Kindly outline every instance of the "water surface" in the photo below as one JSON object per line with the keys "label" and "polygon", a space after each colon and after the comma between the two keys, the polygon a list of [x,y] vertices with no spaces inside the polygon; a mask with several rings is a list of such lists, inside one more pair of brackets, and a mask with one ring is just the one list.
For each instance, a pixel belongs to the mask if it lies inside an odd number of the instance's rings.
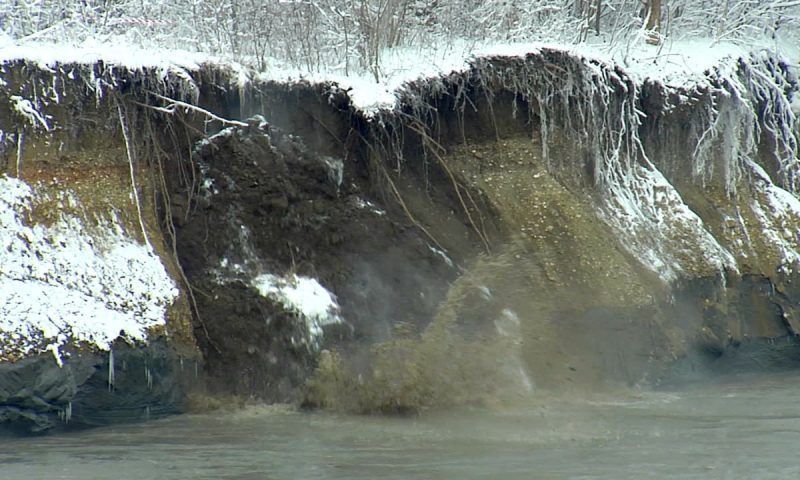
{"label": "water surface", "polygon": [[295,412],[285,408],[253,407],[235,411],[173,417],[144,424],[119,426],[45,437],[0,440],[0,477],[4,480],[58,479],[118,479],[122,480],[171,479],[576,479],[670,478],[681,479],[800,479],[800,458],[796,455],[800,439],[800,374],[772,374],[736,378],[660,392],[627,391],[610,394],[547,396],[540,393],[527,405],[510,409],[462,408],[403,418]]}

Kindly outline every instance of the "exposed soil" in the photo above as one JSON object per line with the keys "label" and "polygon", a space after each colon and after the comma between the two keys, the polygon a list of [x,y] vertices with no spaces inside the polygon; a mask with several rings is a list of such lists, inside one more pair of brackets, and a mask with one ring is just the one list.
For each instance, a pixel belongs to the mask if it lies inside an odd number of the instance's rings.
{"label": "exposed soil", "polygon": [[[181,261],[194,291],[201,317],[195,332],[206,358],[213,390],[277,401],[292,400],[316,361],[316,350],[302,341],[303,323],[296,314],[259,295],[247,282],[258,273],[296,274],[315,278],[338,297],[344,324],[326,328],[323,347],[337,345],[343,348],[359,339],[373,341],[389,338],[393,324],[406,323],[422,328],[428,323],[457,271],[420,231],[412,227],[408,217],[393,203],[369,195],[371,185],[353,172],[354,165],[310,151],[299,137],[284,134],[276,128],[254,127],[218,136],[198,150],[196,161],[206,172],[202,180],[209,188],[202,188],[193,200],[186,217],[186,192],[175,192],[172,203]],[[241,265],[242,276],[222,265]],[[461,232],[448,232],[453,236],[464,235],[465,225],[457,224]]]}
{"label": "exposed soil", "polygon": [[[231,118],[261,112],[272,124],[253,117],[246,128],[234,127],[191,147],[204,133],[206,118],[198,112],[168,115],[127,104],[140,158],[141,195],[145,200],[145,224],[174,279],[182,276],[160,231],[170,218],[176,229],[175,248],[196,302],[192,327],[206,364],[192,363],[191,370],[205,368],[211,392],[280,402],[300,400],[307,380],[316,371],[307,403],[349,410],[398,412],[491,398],[527,375],[538,387],[593,386],[607,379],[635,383],[659,373],[674,359],[679,376],[709,365],[718,370],[746,365],[796,365],[796,341],[773,344],[799,332],[797,273],[776,272],[774,252],[752,251],[755,264],[717,277],[705,272],[666,286],[630,255],[597,215],[591,167],[581,156],[585,153],[555,126],[550,133],[552,164],[545,165],[540,144],[538,107],[530,97],[495,84],[489,92],[477,71],[409,86],[399,111],[385,112],[372,124],[350,107],[346,93],[331,85],[257,85],[240,92],[213,72],[198,73],[199,105]],[[24,179],[45,181],[57,175],[93,210],[120,209],[123,223],[134,233],[138,224],[131,208],[126,160],[115,105],[83,92],[47,111],[64,126],[26,139],[20,150],[7,137],[0,146],[0,171],[14,171],[19,152]],[[194,348],[187,320],[190,300],[186,294],[173,308],[166,334],[172,344],[145,350],[120,348],[129,365],[119,371],[119,388],[106,395],[108,359],[89,353],[75,362],[77,381],[40,359],[0,366],[30,379],[55,377],[70,389],[68,395],[41,393],[49,397],[43,416],[27,418],[16,404],[5,412],[34,429],[51,428],[73,399],[75,417],[87,424],[111,422],[97,411],[131,407],[130,419],[143,418],[159,408],[176,412],[184,378],[180,353]],[[670,148],[667,137],[681,138],[689,108],[641,126],[645,147],[664,153],[653,159],[718,238],[725,238],[724,212],[737,206],[724,195],[690,181],[690,153]],[[325,327],[321,344],[315,345],[300,314],[258,294],[251,279],[266,274],[311,276],[336,295],[344,323]],[[47,73],[27,86],[24,65],[12,82],[22,95],[55,83]],[[153,390],[138,372],[157,356],[160,387]],[[9,133],[27,131],[14,111],[3,112],[0,127]],[[130,78],[119,84],[119,91],[135,95],[140,86]],[[161,199],[156,167],[165,171],[168,195]],[[643,97],[645,111],[657,110],[665,98]],[[45,208],[35,213],[41,222],[58,213]],[[517,62],[497,62],[504,68],[523,68]],[[142,88],[160,79],[145,74]],[[673,124],[667,132],[657,122]],[[112,75],[100,66],[97,75]]]}
{"label": "exposed soil", "polygon": [[[293,400],[317,363],[317,351],[296,340],[303,334],[298,316],[259,296],[247,280],[260,273],[293,273],[313,277],[337,295],[347,324],[328,328],[322,348],[336,348],[340,354],[328,355],[314,379],[309,403],[359,411],[404,411],[433,403],[468,402],[501,390],[512,350],[537,386],[593,388],[607,381],[629,383],[665,376],[672,361],[686,357],[686,364],[707,362],[760,336],[780,337],[791,332],[781,320],[786,303],[764,289],[774,284],[764,277],[730,278],[728,294],[721,294],[723,278],[697,277],[672,291],[628,254],[597,214],[588,169],[579,179],[547,168],[541,157],[535,116],[522,98],[500,91],[494,98],[472,84],[464,92],[428,97],[436,113],[426,126],[414,114],[382,117],[382,123],[367,127],[338,110],[341,106],[308,102],[308,88],[274,93],[266,108],[291,135],[273,126],[235,130],[202,147],[195,158],[209,187],[188,200],[186,191],[175,191],[173,204],[182,263],[194,287],[201,318],[196,330],[216,390],[279,401]],[[553,130],[551,152],[557,162],[569,164],[577,151]],[[509,318],[517,318],[519,345],[498,334]],[[462,93],[469,95],[475,110],[458,108],[453,99]],[[247,274],[230,274],[230,264],[241,265]]]}

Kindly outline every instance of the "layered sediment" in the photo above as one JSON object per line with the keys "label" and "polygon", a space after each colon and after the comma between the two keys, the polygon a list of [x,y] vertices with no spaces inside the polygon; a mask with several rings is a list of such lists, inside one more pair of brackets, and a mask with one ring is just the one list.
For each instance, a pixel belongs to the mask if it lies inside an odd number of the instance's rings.
{"label": "layered sediment", "polygon": [[[797,83],[788,65],[763,55],[730,62],[690,87],[631,77],[623,68],[563,51],[543,49],[523,57],[479,58],[466,70],[405,85],[394,108],[368,114],[355,108],[338,85],[244,81],[239,74],[213,64],[173,70],[112,68],[101,64],[39,66],[21,61],[4,65],[0,118],[2,182],[24,192],[15,203],[0,194],[0,222],[21,232],[4,239],[9,261],[0,268],[6,317],[0,321],[0,418],[15,429],[39,431],[71,422],[94,424],[181,410],[191,384],[216,393],[358,411],[405,411],[455,403],[488,402],[532,393],[538,388],[599,388],[607,384],[656,383],[703,370],[795,367],[800,256],[796,101]],[[61,292],[76,308],[42,307],[39,321],[6,286]],[[73,244],[100,259],[86,266],[63,258]],[[86,327],[128,325],[120,333]],[[115,247],[132,253],[118,261]],[[49,311],[58,327],[44,325]]]}

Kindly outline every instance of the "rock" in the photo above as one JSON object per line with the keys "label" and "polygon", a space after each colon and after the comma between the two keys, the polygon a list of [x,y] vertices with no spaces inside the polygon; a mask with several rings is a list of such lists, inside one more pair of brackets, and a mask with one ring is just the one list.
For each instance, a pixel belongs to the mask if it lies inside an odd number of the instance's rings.
{"label": "rock", "polygon": [[162,342],[157,341],[145,348],[118,344],[114,349],[114,370],[113,383],[109,385],[109,354],[73,351],[64,360],[60,368],[51,354],[26,358],[15,363],[0,363],[0,434],[38,434],[52,431],[145,420],[184,411],[184,393],[193,382],[195,373],[192,359],[192,368],[182,368],[180,358]]}

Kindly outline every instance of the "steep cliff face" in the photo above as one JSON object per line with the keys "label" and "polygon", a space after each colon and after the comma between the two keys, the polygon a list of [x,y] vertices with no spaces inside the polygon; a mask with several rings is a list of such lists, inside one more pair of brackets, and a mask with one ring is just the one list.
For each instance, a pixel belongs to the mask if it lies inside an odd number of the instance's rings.
{"label": "steep cliff face", "polygon": [[155,165],[149,162],[144,123],[131,108],[131,89],[167,93],[172,88],[186,92],[186,79],[175,72],[133,70],[107,65],[56,64],[46,67],[22,60],[2,65],[0,87],[0,245],[0,416],[4,428],[36,432],[69,425],[90,425],[144,418],[182,410],[181,377],[191,382],[199,356],[194,343],[188,299],[174,254],[165,239],[157,211],[159,198]]}
{"label": "steep cliff face", "polygon": [[[798,86],[789,66],[763,55],[733,60],[691,86],[635,80],[619,67],[558,50],[544,50],[527,56],[479,59],[470,71],[407,86],[403,99],[404,114],[387,113],[382,122],[401,125],[406,143],[416,144],[422,155],[414,156],[456,177],[464,190],[486,199],[509,235],[491,247],[489,256],[470,268],[473,272],[494,261],[475,297],[485,288],[494,293],[483,311],[467,301],[458,321],[480,323],[508,307],[520,318],[522,353],[531,378],[540,385],[592,384],[608,380],[632,382],[667,376],[666,368],[679,358],[695,365],[724,365],[726,356],[754,347],[752,365],[762,365],[760,340],[795,336],[799,204],[796,191],[798,122],[792,108]],[[792,354],[782,360],[774,363],[792,364]],[[465,200],[464,212],[473,206]]]}
{"label": "steep cliff face", "polygon": [[[392,192],[404,191],[407,204],[397,202],[378,186],[388,177],[368,161],[370,129],[361,114],[350,106],[346,93],[333,85],[295,85],[263,84],[254,86],[259,96],[259,116],[248,119],[249,127],[227,129],[197,144],[193,158],[202,174],[201,186],[186,215],[176,222],[177,249],[189,281],[201,292],[196,298],[207,332],[198,333],[198,340],[208,362],[211,389],[279,401],[301,400],[304,383],[315,367],[319,352],[334,347],[349,351],[356,359],[366,345],[391,338],[398,324],[419,331],[427,325],[460,269],[455,263],[480,251],[478,240],[442,193],[427,193],[418,177],[407,177],[392,184]],[[447,236],[454,248],[446,255],[430,233]],[[172,205],[185,206],[185,191],[174,190]],[[410,208],[421,212],[415,217],[410,216]]]}
{"label": "steep cliff face", "polygon": [[[331,407],[358,410],[410,408],[495,398],[497,390],[527,384],[552,388],[597,388],[608,383],[656,383],[708,373],[750,368],[793,368],[797,362],[795,331],[799,205],[796,192],[798,122],[792,107],[798,87],[789,66],[763,56],[735,59],[688,85],[633,79],[622,68],[562,51],[545,49],[525,57],[499,57],[476,60],[471,70],[407,85],[396,110],[379,113],[376,132],[390,159],[409,170],[426,169],[436,188],[451,192],[452,205],[481,240],[487,253],[468,262],[467,273],[454,282],[445,301],[417,347],[393,341],[373,351],[372,360],[382,368],[364,385],[338,356],[320,367],[310,399]],[[487,217],[500,226],[501,236],[480,235]],[[408,364],[387,376],[384,363],[400,356]],[[508,375],[517,358],[523,359],[522,375]],[[490,371],[475,366],[475,356],[483,355],[482,366],[495,361]],[[427,339],[449,355],[431,355]],[[476,341],[496,343],[485,351],[477,347]],[[471,352],[468,360],[453,351]]]}
{"label": "steep cliff face", "polygon": [[[263,124],[246,130],[226,130],[199,146],[196,157],[204,178],[195,209],[177,225],[177,247],[188,278],[200,294],[195,297],[207,330],[197,337],[207,359],[213,390],[277,401],[295,401],[323,345],[346,339],[388,339],[392,324],[402,321],[417,323],[430,317],[456,271],[441,260],[425,238],[405,224],[402,216],[381,206],[369,196],[369,185],[354,175],[342,156],[327,156],[309,149],[301,138]],[[172,205],[180,205],[179,193]]]}
{"label": "steep cliff face", "polygon": [[702,369],[793,366],[799,321],[800,205],[797,195],[797,85],[789,67],[766,55],[735,60],[689,85],[633,78],[620,67],[559,50],[542,49],[523,57],[477,58],[470,69],[405,85],[396,108],[365,114],[334,84],[282,84],[240,80],[238,73],[211,65],[133,70],[103,66],[6,64],[2,74],[0,222],[3,226],[0,307],[0,416],[8,425],[35,430],[51,428],[67,417],[110,421],[99,411],[134,411],[127,419],[180,409],[184,387],[202,371],[214,392],[360,411],[395,411],[527,395],[535,389],[658,381]]}

